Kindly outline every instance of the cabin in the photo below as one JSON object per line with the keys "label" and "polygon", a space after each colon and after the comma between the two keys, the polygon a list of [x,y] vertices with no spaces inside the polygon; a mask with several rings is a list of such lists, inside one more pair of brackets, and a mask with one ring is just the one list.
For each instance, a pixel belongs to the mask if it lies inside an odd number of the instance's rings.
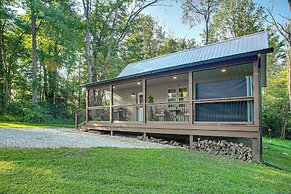
{"label": "cabin", "polygon": [[[261,132],[260,124],[261,116],[261,89],[266,86],[266,55],[273,51],[268,45],[268,32],[261,32],[229,40],[165,55],[129,64],[118,76],[112,79],[103,80],[83,85],[86,89],[86,110],[76,114],[76,127],[84,126],[88,129],[105,131],[140,132],[146,137],[146,133],[160,134],[188,135],[191,147],[193,140],[193,136],[204,136],[246,138],[251,139],[253,156],[257,161],[259,157]],[[85,115],[82,121],[81,114]]]}

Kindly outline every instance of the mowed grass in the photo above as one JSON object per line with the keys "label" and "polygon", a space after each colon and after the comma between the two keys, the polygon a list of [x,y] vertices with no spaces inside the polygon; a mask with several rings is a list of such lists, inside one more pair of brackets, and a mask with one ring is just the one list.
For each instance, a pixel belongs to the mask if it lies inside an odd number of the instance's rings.
{"label": "mowed grass", "polygon": [[192,192],[205,193],[290,193],[291,189],[291,173],[270,168],[260,164],[244,162],[220,156],[210,155],[210,154],[175,148],[171,149],[138,149],[104,148],[71,149],[67,148],[49,149],[6,149],[0,149],[0,193],[188,193]]}
{"label": "mowed grass", "polygon": [[61,122],[58,121],[50,123],[30,123],[14,121],[10,121],[8,122],[4,121],[0,121],[0,128],[73,128],[74,126],[73,124]]}
{"label": "mowed grass", "polygon": [[269,140],[271,139],[267,138],[264,138],[263,141],[263,159],[276,165],[281,167],[285,170],[291,172],[291,141],[289,140],[272,139],[271,143]]}

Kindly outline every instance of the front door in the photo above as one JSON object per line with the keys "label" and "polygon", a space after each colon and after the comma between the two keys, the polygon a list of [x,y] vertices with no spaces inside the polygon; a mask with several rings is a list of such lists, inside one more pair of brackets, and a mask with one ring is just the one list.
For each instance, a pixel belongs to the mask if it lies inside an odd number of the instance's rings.
{"label": "front door", "polygon": [[[137,109],[137,117],[138,121],[143,121],[143,106],[141,105],[142,106],[138,106]],[[138,93],[137,98],[138,96],[137,102],[138,104],[142,104],[143,102],[143,93]]]}

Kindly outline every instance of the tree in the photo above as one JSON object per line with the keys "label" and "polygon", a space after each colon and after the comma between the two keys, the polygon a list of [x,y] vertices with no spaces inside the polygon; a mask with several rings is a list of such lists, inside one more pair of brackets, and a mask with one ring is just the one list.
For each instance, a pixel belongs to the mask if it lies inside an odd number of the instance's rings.
{"label": "tree", "polygon": [[[289,18],[282,16],[281,17],[286,20],[286,23],[282,24],[276,21],[270,9],[267,9],[268,12],[271,18],[271,22],[270,22],[277,30],[283,38],[285,46],[285,59],[287,74],[287,84],[289,100],[289,109],[291,109],[291,18]],[[281,138],[285,139],[285,136],[287,124],[282,128],[281,133]],[[288,116],[286,120],[286,119],[285,123],[288,123]]]}
{"label": "tree", "polygon": [[205,24],[204,33],[205,41],[205,45],[209,44],[210,32],[210,25],[212,21],[212,17],[218,8],[219,2],[218,0],[182,0],[183,15],[182,20],[183,18],[183,22],[188,24],[192,27],[196,25],[197,23],[201,23],[203,21]]}
{"label": "tree", "polygon": [[37,104],[38,98],[37,100],[38,95],[37,86],[37,48],[36,35],[37,37],[36,28],[36,18],[37,20],[36,11],[35,0],[31,0],[30,4],[31,16],[31,27],[32,45],[32,63],[33,67],[32,74],[32,85],[33,93],[32,98],[32,102],[35,106]]}
{"label": "tree", "polygon": [[282,24],[282,23],[277,22],[272,13],[270,9],[267,9],[269,14],[270,15],[272,20],[271,22],[278,31],[283,38],[286,47],[285,51],[286,57],[286,65],[287,71],[288,85],[289,97],[290,109],[291,107],[291,18],[286,18],[288,17],[281,16],[286,22]]}
{"label": "tree", "polygon": [[258,6],[251,0],[220,0],[220,6],[214,17],[213,22],[213,31],[215,32],[215,36],[222,40],[230,38],[238,37],[258,32],[265,30],[264,23],[266,16],[263,6]]}

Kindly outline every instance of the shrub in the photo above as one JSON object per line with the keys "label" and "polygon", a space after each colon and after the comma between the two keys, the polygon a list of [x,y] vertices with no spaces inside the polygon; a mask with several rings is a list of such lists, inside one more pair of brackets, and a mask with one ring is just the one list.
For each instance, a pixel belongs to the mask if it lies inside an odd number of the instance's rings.
{"label": "shrub", "polygon": [[23,118],[23,121],[27,122],[36,123],[40,123],[47,122],[51,120],[52,120],[52,116],[50,115],[48,110],[39,106],[33,106],[30,108],[28,108],[24,110],[25,114]]}

